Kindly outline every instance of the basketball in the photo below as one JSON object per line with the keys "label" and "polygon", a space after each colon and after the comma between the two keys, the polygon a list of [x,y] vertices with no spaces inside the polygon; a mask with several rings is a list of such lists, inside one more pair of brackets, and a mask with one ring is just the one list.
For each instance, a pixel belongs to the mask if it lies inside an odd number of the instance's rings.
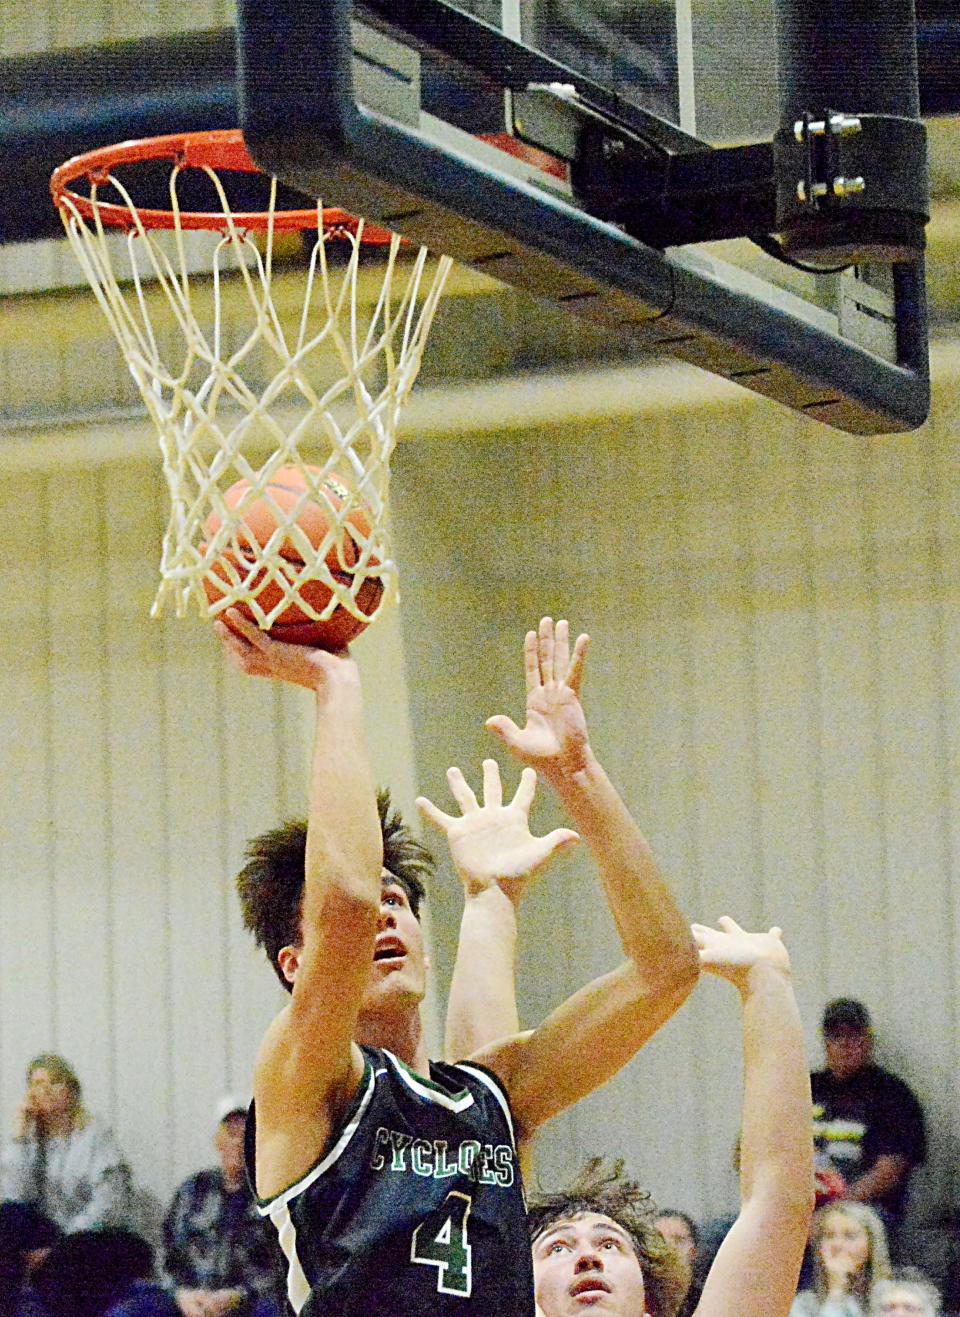
{"label": "basketball", "polygon": [[[315,549],[319,549],[334,523],[332,513],[339,511],[348,497],[348,491],[317,468],[306,467],[324,489],[301,502],[310,487],[300,467],[280,467],[264,489],[264,493],[242,507],[236,542],[241,551],[245,545],[265,546],[285,517],[295,516],[295,523]],[[383,581],[374,575],[362,581],[355,599],[366,619],[355,616],[340,603],[325,620],[317,620],[291,601],[268,628],[272,638],[288,643],[332,650],[343,648],[363,632],[379,606],[383,592]],[[218,587],[218,580],[234,585],[238,575],[245,589],[254,596],[263,612],[269,614],[284,598],[283,588],[271,579],[261,586],[268,573],[265,566],[225,548],[208,569],[202,583],[208,600],[212,605],[222,600],[226,591]],[[350,568],[359,561],[364,543],[371,533],[371,516],[358,505],[347,515],[341,556],[333,544],[326,557],[327,568],[338,583],[349,587],[354,579]],[[297,589],[302,599],[319,614],[329,604],[333,591],[324,581],[310,579]],[[300,547],[292,539],[285,539],[279,551],[290,580],[296,586],[298,568],[305,566]],[[232,511],[250,494],[251,482],[240,479],[224,493],[224,502]],[[223,524],[215,511],[205,519],[202,550]],[[249,604],[240,601],[234,606],[246,617],[257,620]]]}

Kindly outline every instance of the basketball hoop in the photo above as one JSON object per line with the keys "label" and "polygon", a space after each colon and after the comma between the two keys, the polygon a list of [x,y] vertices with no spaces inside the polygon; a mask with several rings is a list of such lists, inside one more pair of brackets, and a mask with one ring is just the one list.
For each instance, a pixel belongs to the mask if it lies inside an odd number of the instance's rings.
{"label": "basketball hoop", "polygon": [[[172,507],[162,547],[161,582],[151,613],[156,614],[171,595],[181,617],[192,603],[210,617],[240,603],[267,630],[293,604],[312,620],[324,621],[341,605],[364,623],[375,616],[388,589],[369,613],[368,578],[395,584],[388,509],[389,467],[401,411],[420,369],[425,344],[452,261],[410,247],[398,236],[340,211],[309,205],[257,170],[238,130],[171,135],[104,148],[69,160],[52,174],[51,189],[70,242],[118,341],[158,433]],[[325,500],[329,530],[317,545],[307,545],[296,521],[308,501]],[[267,490],[276,472],[293,467],[304,472],[303,496],[279,507]],[[266,500],[278,529],[259,544],[243,522],[246,508]],[[329,602],[318,612],[302,588],[318,580],[330,589]],[[224,498],[241,481],[243,497]]]}

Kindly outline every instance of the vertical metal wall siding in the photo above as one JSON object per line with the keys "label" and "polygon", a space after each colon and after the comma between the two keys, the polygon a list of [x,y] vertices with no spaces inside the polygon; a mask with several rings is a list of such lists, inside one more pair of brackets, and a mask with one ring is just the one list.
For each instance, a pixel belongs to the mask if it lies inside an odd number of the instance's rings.
{"label": "vertical metal wall siding", "polygon": [[[821,1060],[817,1027],[824,1000],[841,993],[863,997],[875,1015],[881,1059],[909,1078],[927,1104],[933,1149],[930,1168],[917,1179],[919,1202],[950,1196],[957,1162],[958,963],[957,814],[960,441],[957,437],[958,383],[954,375],[939,382],[933,421],[916,435],[864,441],[837,435],[764,405],[686,410],[678,392],[678,415],[470,437],[461,444],[424,440],[399,449],[394,489],[404,581],[404,622],[417,757],[423,789],[445,798],[443,771],[458,762],[477,785],[480,758],[496,750],[481,729],[487,715],[522,710],[520,639],[542,614],[565,615],[594,638],[585,693],[597,750],[652,841],[689,917],[710,920],[729,912],[750,926],[784,925],[814,1064]],[[731,1161],[740,1113],[739,1010],[728,986],[709,980],[621,1078],[559,1122],[542,1140],[541,1166],[547,1179],[568,1171],[590,1150],[622,1152],[660,1197],[705,1214],[727,1210],[736,1199]],[[529,900],[519,956],[527,1025],[620,954],[589,863],[567,858]],[[447,972],[455,946],[458,899],[441,886],[435,906],[440,970]],[[560,819],[546,799],[537,817],[543,829]]]}

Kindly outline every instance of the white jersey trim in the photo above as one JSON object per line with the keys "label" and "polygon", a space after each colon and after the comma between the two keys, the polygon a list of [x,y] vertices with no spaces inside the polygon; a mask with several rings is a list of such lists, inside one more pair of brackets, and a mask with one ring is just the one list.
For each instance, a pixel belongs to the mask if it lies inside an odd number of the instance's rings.
{"label": "white jersey trim", "polygon": [[305,1304],[311,1293],[311,1287],[297,1253],[296,1244],[296,1227],[287,1204],[276,1202],[271,1210],[271,1219],[277,1231],[280,1246],[288,1262],[286,1291],[288,1299],[295,1313],[299,1313]]}
{"label": "white jersey trim", "polygon": [[408,1070],[390,1051],[384,1049],[384,1054],[390,1061],[400,1079],[414,1092],[419,1096],[454,1113],[462,1112],[475,1104],[475,1097],[468,1090],[459,1098],[451,1097],[430,1083],[424,1083],[413,1072]]}
{"label": "white jersey trim", "polygon": [[261,1216],[272,1216],[274,1210],[280,1207],[286,1208],[287,1204],[312,1185],[342,1155],[356,1132],[371,1101],[375,1087],[377,1075],[387,1073],[383,1070],[375,1071],[371,1065],[367,1086],[359,1105],[349,1123],[345,1126],[333,1147],[304,1177],[273,1198],[262,1202],[258,1201],[257,1208]]}
{"label": "white jersey trim", "polygon": [[486,1071],[467,1062],[458,1062],[455,1067],[467,1072],[487,1087],[490,1092],[494,1095],[502,1110],[507,1123],[513,1145],[516,1151],[516,1137],[513,1119],[506,1093],[499,1081]]}

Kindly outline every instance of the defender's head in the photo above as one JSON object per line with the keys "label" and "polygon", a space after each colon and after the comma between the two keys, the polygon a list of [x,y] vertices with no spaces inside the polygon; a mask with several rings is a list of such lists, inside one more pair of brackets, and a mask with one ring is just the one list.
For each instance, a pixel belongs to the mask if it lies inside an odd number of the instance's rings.
{"label": "defender's head", "polygon": [[615,1317],[675,1317],[689,1283],[689,1271],[654,1224],[656,1214],[647,1193],[623,1175],[622,1161],[605,1167],[601,1159],[593,1159],[566,1191],[541,1197],[532,1203],[528,1218],[532,1243],[536,1299],[544,1317],[572,1317],[585,1311]]}
{"label": "defender's head", "polygon": [[[379,791],[377,796],[384,850],[380,916],[369,985],[360,1014],[390,999],[421,1000],[425,990],[426,961],[419,919],[421,904],[425,894],[424,880],[436,867],[428,849],[415,839],[396,811],[391,813],[389,791]],[[302,921],[307,831],[306,821],[291,821],[252,840],[247,847],[247,862],[236,878],[244,922],[264,951],[284,988],[292,993],[303,945]]]}

